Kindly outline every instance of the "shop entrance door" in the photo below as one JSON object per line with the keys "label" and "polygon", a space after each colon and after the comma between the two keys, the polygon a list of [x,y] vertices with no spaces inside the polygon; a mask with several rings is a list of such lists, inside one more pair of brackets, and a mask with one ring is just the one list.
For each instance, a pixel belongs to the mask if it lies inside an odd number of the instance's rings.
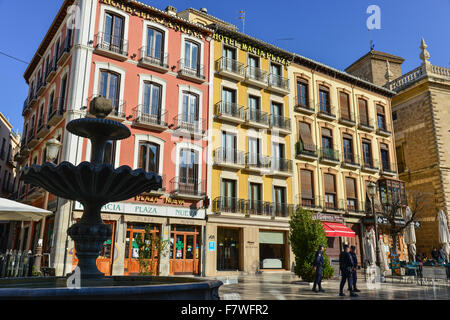
{"label": "shop entrance door", "polygon": [[[103,273],[107,276],[111,276],[112,270],[113,255],[115,248],[114,249],[115,227],[115,221],[104,221],[105,224],[111,225],[112,230],[112,234],[111,238],[106,240],[102,249],[96,261],[97,268]],[[78,259],[76,256],[76,252],[74,247],[73,252],[73,268],[74,270],[78,263]]]}
{"label": "shop entrance door", "polygon": [[170,252],[170,272],[172,275],[185,274],[199,274],[200,243],[200,231],[198,226],[171,225]]}
{"label": "shop entrance door", "polygon": [[[124,275],[131,275],[140,273],[139,254],[140,253],[138,244],[136,240],[140,235],[142,241],[144,240],[146,224],[132,223],[134,224],[128,224],[127,228],[126,239],[125,251],[124,270]],[[149,258],[144,261],[151,264],[148,269],[152,272],[152,275],[158,275],[159,271],[159,254],[156,243],[155,243],[151,251],[145,254]],[[158,241],[160,234],[160,229],[159,225],[149,224],[152,239]]]}
{"label": "shop entrance door", "polygon": [[240,233],[239,229],[221,228],[217,228],[217,271],[235,271],[239,270],[239,245]]}

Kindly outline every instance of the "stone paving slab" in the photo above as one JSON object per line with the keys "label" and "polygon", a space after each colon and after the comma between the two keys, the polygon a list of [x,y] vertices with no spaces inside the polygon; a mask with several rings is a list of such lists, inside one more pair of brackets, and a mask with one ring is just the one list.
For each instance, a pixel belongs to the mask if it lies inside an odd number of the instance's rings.
{"label": "stone paving slab", "polygon": [[302,282],[295,274],[283,272],[284,273],[272,273],[252,275],[243,275],[216,278],[224,282],[219,291],[220,298],[226,300],[313,300],[317,299],[330,300],[426,300],[450,300],[450,285],[429,285],[425,286],[417,284],[407,283],[392,282],[381,283],[378,289],[371,289],[366,283],[363,275],[358,275],[358,288],[362,291],[358,293],[359,297],[350,297],[347,289],[347,285],[344,287],[345,297],[338,296],[339,288],[340,278],[331,279],[324,281],[322,285],[326,292],[324,293],[316,293],[312,291],[312,284]]}

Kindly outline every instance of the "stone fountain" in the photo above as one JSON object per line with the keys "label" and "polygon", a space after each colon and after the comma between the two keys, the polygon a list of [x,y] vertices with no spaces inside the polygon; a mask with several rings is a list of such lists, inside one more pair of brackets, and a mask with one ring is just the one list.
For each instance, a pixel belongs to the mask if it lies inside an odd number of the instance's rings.
{"label": "stone fountain", "polygon": [[56,196],[81,203],[84,208],[82,219],[67,230],[69,236],[73,239],[78,260],[78,268],[69,278],[76,276],[80,287],[75,290],[67,287],[67,277],[33,277],[17,279],[0,279],[0,299],[10,298],[15,299],[31,298],[30,299],[48,298],[61,299],[67,298],[96,299],[102,298],[161,299],[218,299],[218,289],[223,282],[196,278],[163,277],[155,276],[115,276],[107,277],[97,269],[96,261],[105,241],[113,235],[110,226],[104,224],[101,218],[101,209],[106,203],[126,200],[142,193],[161,188],[162,181],[161,176],[139,169],[134,170],[127,166],[115,167],[102,162],[106,144],[109,140],[120,140],[128,138],[131,134],[129,129],[122,123],[104,118],[112,111],[112,101],[102,97],[97,97],[91,102],[89,112],[91,116],[70,121],[66,127],[70,133],[89,139],[92,145],[90,162],[82,162],[77,166],[65,161],[57,165],[47,162],[41,166],[35,165],[25,168],[21,177],[23,181],[43,188]]}

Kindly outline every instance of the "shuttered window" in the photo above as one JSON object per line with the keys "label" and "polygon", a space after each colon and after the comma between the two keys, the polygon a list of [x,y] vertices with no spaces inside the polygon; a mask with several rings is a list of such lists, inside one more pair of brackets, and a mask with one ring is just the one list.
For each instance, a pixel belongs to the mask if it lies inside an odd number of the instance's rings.
{"label": "shuttered window", "polygon": [[345,119],[351,120],[350,111],[349,96],[348,94],[344,92],[340,92],[340,106],[341,116],[344,120]]}
{"label": "shuttered window", "polygon": [[354,178],[352,178],[346,177],[346,184],[347,198],[356,199],[356,183]]}
{"label": "shuttered window", "polygon": [[302,143],[303,147],[303,150],[311,151],[315,152],[315,146],[312,138],[310,125],[307,123],[301,122],[299,123],[300,131],[300,139]]}
{"label": "shuttered window", "polygon": [[366,100],[360,98],[358,99],[358,103],[359,111],[360,121],[362,124],[369,125],[368,111],[367,102]]}
{"label": "shuttered window", "polygon": [[332,138],[332,132],[331,130],[326,128],[322,128],[322,136],[324,136]]}
{"label": "shuttered window", "polygon": [[326,193],[335,193],[335,176],[332,174],[324,174],[324,178],[325,190]]}
{"label": "shuttered window", "polygon": [[301,185],[301,192],[302,198],[308,199],[312,199],[314,198],[313,187],[313,172],[308,170],[301,169],[300,173]]}

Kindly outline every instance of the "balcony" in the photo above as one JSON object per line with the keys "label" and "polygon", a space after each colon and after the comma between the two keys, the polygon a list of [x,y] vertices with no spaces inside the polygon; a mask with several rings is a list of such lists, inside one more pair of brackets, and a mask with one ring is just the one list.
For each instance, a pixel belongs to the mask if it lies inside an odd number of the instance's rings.
{"label": "balcony", "polygon": [[72,38],[67,36],[67,33],[65,38],[64,45],[60,47],[60,49],[58,55],[58,60],[57,62],[58,66],[62,66],[67,60],[70,55],[70,52],[72,48]]}
{"label": "balcony", "polygon": [[378,173],[380,168],[378,160],[375,160],[367,157],[362,159],[361,160],[361,170],[366,172],[369,173]]}
{"label": "balcony", "polygon": [[50,83],[55,77],[57,73],[57,70],[58,66],[56,62],[55,58],[52,58],[49,63],[48,68],[46,72],[46,81]]}
{"label": "balcony", "polygon": [[[35,147],[39,142],[40,139],[35,135],[37,134],[30,134],[27,139],[28,143],[28,147],[31,149]],[[32,132],[34,129],[31,131]]]}
{"label": "balcony", "polygon": [[376,134],[377,134],[384,137],[389,137],[392,133],[392,132],[388,130],[387,125],[380,125],[382,126],[378,126],[376,130]]}
{"label": "balcony", "polygon": [[259,200],[245,200],[244,203],[244,213],[247,215],[251,215],[268,216],[268,217],[272,216],[272,203]]}
{"label": "balcony", "polygon": [[98,33],[95,37],[95,53],[114,59],[121,61],[124,61],[128,59],[128,41],[120,37],[113,36],[110,34],[102,33]]}
{"label": "balcony", "polygon": [[223,197],[221,196],[214,199],[212,205],[212,212],[217,213],[245,213],[245,200],[243,199],[231,197]]}
{"label": "balcony", "polygon": [[245,168],[245,155],[243,151],[239,151],[235,149],[223,148],[219,148],[214,150],[213,154],[214,160],[214,165],[227,168],[239,170]]}
{"label": "balcony", "polygon": [[[66,110],[66,101],[64,98],[60,97],[55,97],[54,100],[53,104],[49,106],[49,110],[47,112],[48,116],[47,123],[51,127],[56,125],[63,119],[65,110]],[[58,107],[56,107],[55,103],[57,103]]]}
{"label": "balcony", "polygon": [[249,126],[259,128],[268,129],[269,127],[268,115],[267,113],[260,110],[258,109],[249,108],[245,109],[245,115],[246,125]]}
{"label": "balcony", "polygon": [[294,213],[295,207],[293,204],[281,203],[273,202],[272,205],[272,217],[280,217],[287,218],[291,216]]}
{"label": "balcony", "polygon": [[173,118],[173,125],[169,126],[173,128],[174,132],[173,133],[180,136],[184,136],[193,138],[198,139],[202,138],[205,132],[206,128],[206,120],[204,119],[198,118],[194,115],[188,114],[180,114]]}
{"label": "balcony", "polygon": [[296,159],[303,160],[308,160],[312,161],[317,160],[318,154],[318,150],[316,145],[306,145],[301,141],[297,141],[296,146]]}
{"label": "balcony", "polygon": [[373,124],[373,120],[369,118],[367,119],[361,119],[360,117],[360,120],[358,124],[358,128],[361,130],[369,132],[372,132],[374,129]]}
{"label": "balcony", "polygon": [[29,147],[27,146],[26,139],[23,139],[21,143],[20,151],[19,156],[20,159],[16,160],[20,162],[22,161],[27,157],[28,157],[31,151]]}
{"label": "balcony", "polygon": [[178,76],[183,79],[191,81],[199,84],[204,83],[206,78],[205,77],[204,65],[198,64],[194,64],[188,59],[182,59],[178,61]]}
{"label": "balcony", "polygon": [[144,107],[143,105],[139,105],[139,106],[133,109],[133,126],[140,127],[147,129],[158,131],[163,131],[168,128],[167,117],[168,111],[160,113],[151,113],[149,109]]}
{"label": "balcony", "polygon": [[354,113],[350,113],[349,115],[342,115],[342,113],[341,112],[339,119],[339,123],[340,123],[344,125],[352,127],[356,125],[356,118]]}
{"label": "balcony", "polygon": [[352,153],[347,152],[343,152],[345,153],[342,156],[342,161],[341,165],[342,167],[355,170],[360,168],[360,162],[358,158]]}
{"label": "balcony", "polygon": [[322,105],[318,104],[317,107],[318,111],[316,116],[326,120],[332,121],[336,120],[336,112],[334,107],[327,105]]}
{"label": "balcony", "polygon": [[396,164],[388,161],[382,161],[381,170],[381,174],[391,176],[395,176],[397,175],[397,171]]}
{"label": "balcony", "polygon": [[357,199],[347,198],[346,203],[346,213],[349,214],[365,215],[365,202],[359,201]]}
{"label": "balcony", "polygon": [[50,126],[46,124],[44,120],[45,119],[45,115],[44,117],[43,115],[41,119],[39,119],[37,129],[37,134],[36,134],[38,138],[44,138],[50,131]]}
{"label": "balcony", "polygon": [[297,206],[304,209],[309,210],[320,210],[322,209],[321,204],[316,197],[308,197],[300,194],[296,196],[296,197],[298,204]]}
{"label": "balcony", "polygon": [[245,169],[248,171],[252,171],[256,172],[261,173],[262,170],[269,171],[271,166],[271,158],[264,156],[263,156],[258,153],[255,153],[249,152],[245,154]]}
{"label": "balcony", "polygon": [[259,88],[263,88],[263,89],[268,87],[268,76],[267,72],[259,68],[248,66],[245,69],[245,77],[244,81],[246,84],[255,86]]}
{"label": "balcony", "polygon": [[31,109],[29,105],[29,99],[27,99],[29,98],[25,99],[23,106],[22,112],[22,116],[26,116],[29,112]]}
{"label": "balcony", "polygon": [[283,95],[283,96],[289,94],[289,81],[288,79],[278,75],[274,74],[269,74],[268,90],[273,92],[276,93]]}
{"label": "balcony", "polygon": [[46,80],[43,75],[40,77],[39,77],[36,88],[37,88],[37,95],[39,96],[44,92],[47,87],[47,83]]}
{"label": "balcony", "polygon": [[206,194],[206,180],[191,179],[182,177],[174,177],[170,182],[171,187],[170,192],[172,196],[193,200],[201,200]]}
{"label": "balcony", "polygon": [[244,108],[235,103],[229,102],[220,101],[215,105],[214,112],[216,118],[222,120],[240,124],[245,122],[245,119]]}
{"label": "balcony", "polygon": [[164,73],[168,72],[169,68],[168,60],[169,54],[161,51],[157,51],[153,48],[147,47],[149,46],[145,46],[140,49],[139,66],[152,70]]}
{"label": "balcony", "polygon": [[279,133],[283,135],[286,135],[291,133],[291,123],[290,118],[286,118],[282,116],[272,115],[270,117],[270,127]]}
{"label": "balcony", "polygon": [[290,160],[283,158],[271,158],[271,161],[270,172],[266,173],[266,175],[271,176],[286,177],[284,178],[292,176],[293,167],[293,163],[292,160]]}
{"label": "balcony", "polygon": [[326,212],[336,213],[340,214],[345,211],[346,205],[345,207],[346,201],[343,199],[336,199],[335,197],[334,201],[330,198],[323,197],[319,197],[319,202],[321,205],[323,211]]}
{"label": "balcony", "polygon": [[340,154],[338,150],[336,149],[329,148],[319,149],[319,159],[322,163],[326,164],[335,165],[340,164]]}
{"label": "balcony", "polygon": [[302,113],[307,115],[311,115],[315,113],[315,109],[314,107],[313,100],[307,100],[302,102],[302,99],[298,96],[297,95],[294,99],[294,111],[297,112]]}
{"label": "balcony", "polygon": [[236,60],[223,57],[216,61],[216,69],[217,73],[223,77],[230,78],[237,81],[241,81],[245,79],[244,65]]}
{"label": "balcony", "polygon": [[34,92],[31,93],[31,94],[24,102],[22,113],[23,116],[26,116],[34,105],[35,105],[38,100],[37,94]]}

